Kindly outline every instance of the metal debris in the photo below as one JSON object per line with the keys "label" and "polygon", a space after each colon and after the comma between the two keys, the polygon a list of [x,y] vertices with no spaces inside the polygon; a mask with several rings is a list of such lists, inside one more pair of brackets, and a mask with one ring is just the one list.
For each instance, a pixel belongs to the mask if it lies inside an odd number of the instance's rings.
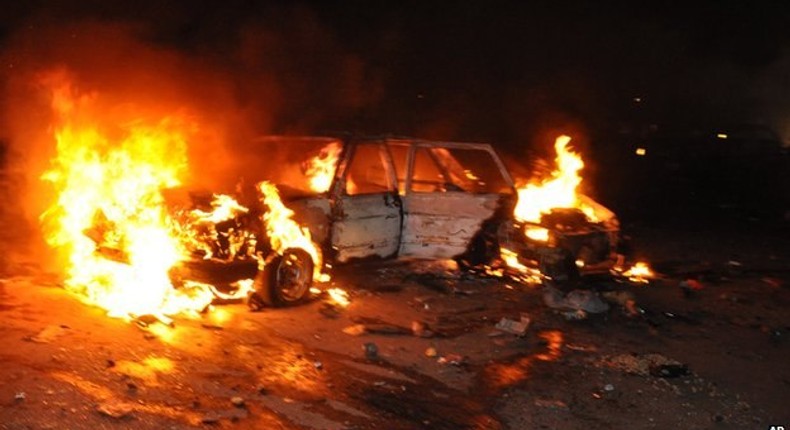
{"label": "metal debris", "polygon": [[504,332],[513,334],[519,336],[524,336],[529,326],[531,321],[528,315],[522,314],[519,321],[514,320],[503,317],[495,326],[496,329]]}

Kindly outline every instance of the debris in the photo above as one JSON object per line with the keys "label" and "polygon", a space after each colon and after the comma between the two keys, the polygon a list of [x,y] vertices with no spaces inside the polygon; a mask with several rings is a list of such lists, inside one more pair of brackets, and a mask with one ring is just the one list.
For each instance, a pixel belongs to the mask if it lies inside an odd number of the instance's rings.
{"label": "debris", "polygon": [[433,358],[437,356],[439,354],[438,353],[435,347],[430,347],[426,349],[424,353],[426,357]]}
{"label": "debris", "polygon": [[366,326],[363,324],[357,324],[350,326],[346,327],[342,330],[343,332],[349,335],[356,336],[362,335],[362,334],[366,333]]}
{"label": "debris", "polygon": [[411,326],[412,331],[413,335],[418,337],[425,338],[432,338],[435,334],[426,324],[420,321],[412,321]]}
{"label": "debris", "polygon": [[239,396],[236,396],[231,398],[231,402],[234,406],[238,408],[242,408],[245,407],[245,399]]}
{"label": "debris", "polygon": [[41,330],[39,333],[33,336],[24,339],[37,343],[49,343],[64,335],[69,328],[67,325],[50,325]]}
{"label": "debris", "polygon": [[448,364],[456,366],[461,366],[466,364],[466,357],[458,354],[449,354],[438,358],[437,362],[440,364]]}
{"label": "debris", "polygon": [[581,310],[588,313],[602,313],[609,310],[609,306],[594,292],[587,290],[574,290],[563,296],[561,291],[552,287],[544,286],[543,296],[545,304],[550,307],[556,309],[560,309]]}
{"label": "debris", "polygon": [[367,358],[371,360],[374,360],[378,358],[378,348],[376,344],[374,343],[368,342],[363,345],[363,349],[366,357]]}
{"label": "debris", "polygon": [[223,330],[224,328],[225,327],[211,323],[207,323],[205,322],[201,324],[202,327],[211,330]]}
{"label": "debris", "polygon": [[24,392],[17,392],[14,397],[14,400],[18,402],[21,402],[25,400],[26,398],[26,393]]}
{"label": "debris", "polygon": [[761,281],[767,284],[772,287],[777,288],[781,287],[783,284],[782,280],[776,278],[768,277],[764,277],[760,279],[762,280]]}
{"label": "debris", "polygon": [[607,384],[602,388],[607,392],[611,392],[615,390],[615,388],[613,384]]}
{"label": "debris", "polygon": [[596,352],[597,348],[595,346],[579,345],[568,343],[567,343],[563,345],[565,348],[573,351],[588,352]]}
{"label": "debris", "polygon": [[96,410],[101,414],[107,416],[118,419],[124,418],[130,416],[134,409],[134,404],[118,400],[108,400],[96,406]]}
{"label": "debris", "polygon": [[555,409],[568,409],[568,405],[564,402],[560,400],[552,399],[534,399],[534,405],[540,407]]}
{"label": "debris", "polygon": [[257,391],[259,395],[266,395],[268,394],[268,390],[266,386],[262,385],[258,385],[256,388],[256,392]]}
{"label": "debris", "polygon": [[618,304],[623,307],[625,314],[630,317],[633,317],[644,313],[644,311],[636,305],[636,302],[632,293],[628,291],[608,291],[603,293],[602,292],[602,297],[610,302]]}
{"label": "debris", "polygon": [[678,283],[685,297],[690,297],[695,294],[695,293],[704,289],[704,285],[699,281],[695,279],[690,278]]}
{"label": "debris", "polygon": [[315,369],[320,370],[323,368],[323,363],[320,361],[315,361],[313,364]]}
{"label": "debris", "polygon": [[524,336],[531,322],[530,318],[526,315],[522,314],[519,321],[517,321],[503,317],[495,326],[496,329],[505,332],[513,334],[519,336]]}

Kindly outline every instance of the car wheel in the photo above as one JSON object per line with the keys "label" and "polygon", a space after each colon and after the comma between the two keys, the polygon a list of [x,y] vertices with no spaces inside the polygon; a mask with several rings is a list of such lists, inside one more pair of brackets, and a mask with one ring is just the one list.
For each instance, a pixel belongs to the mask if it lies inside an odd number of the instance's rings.
{"label": "car wheel", "polygon": [[251,308],[254,306],[258,307],[261,302],[268,306],[279,307],[295,305],[302,302],[307,298],[313,279],[314,262],[311,257],[306,251],[296,248],[289,248],[266,263],[264,267],[256,276],[254,285],[255,291],[250,301]]}

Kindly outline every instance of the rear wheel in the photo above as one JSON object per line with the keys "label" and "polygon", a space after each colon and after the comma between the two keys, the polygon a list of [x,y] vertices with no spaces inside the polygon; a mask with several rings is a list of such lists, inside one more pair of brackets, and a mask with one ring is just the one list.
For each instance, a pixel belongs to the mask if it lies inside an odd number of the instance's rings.
{"label": "rear wheel", "polygon": [[313,279],[314,263],[310,255],[305,251],[297,248],[289,248],[266,263],[263,270],[259,271],[255,279],[255,291],[249,301],[250,307],[255,310],[259,309],[261,304],[277,307],[290,306],[306,301]]}

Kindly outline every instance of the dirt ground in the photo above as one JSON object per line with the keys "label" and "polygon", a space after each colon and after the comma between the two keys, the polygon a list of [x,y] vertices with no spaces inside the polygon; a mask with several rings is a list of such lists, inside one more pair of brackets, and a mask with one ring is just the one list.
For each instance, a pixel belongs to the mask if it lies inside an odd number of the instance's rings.
{"label": "dirt ground", "polygon": [[[58,286],[58,279],[37,269],[7,262],[0,285],[0,429],[178,429],[201,428],[312,429],[608,429],[612,428],[767,429],[772,425],[790,426],[787,402],[790,385],[789,354],[790,257],[785,236],[774,231],[732,234],[632,226],[629,232],[639,244],[638,251],[661,272],[661,278],[645,286],[591,280],[584,287],[597,291],[614,290],[609,311],[579,319],[545,305],[542,290],[506,280],[461,274],[448,263],[399,262],[348,266],[337,271],[332,282],[350,291],[352,304],[344,310],[320,298],[300,307],[250,312],[243,303],[221,305],[197,319],[178,318],[172,328],[157,322],[148,326],[106,317],[102,310],[85,305]],[[498,331],[494,326],[503,317],[518,320],[523,314],[531,320],[524,337]],[[630,293],[641,311],[633,317],[620,306]]]}

